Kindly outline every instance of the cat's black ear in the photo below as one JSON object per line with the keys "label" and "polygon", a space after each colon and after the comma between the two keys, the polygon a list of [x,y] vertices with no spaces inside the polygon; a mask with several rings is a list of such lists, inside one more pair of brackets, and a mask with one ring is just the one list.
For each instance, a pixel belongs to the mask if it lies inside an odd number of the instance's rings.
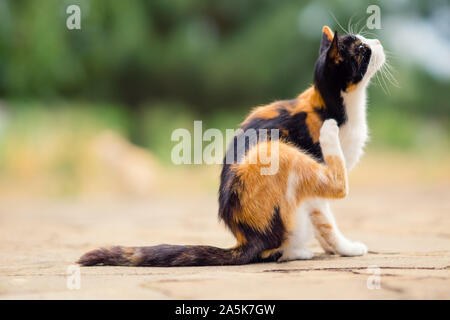
{"label": "cat's black ear", "polygon": [[333,34],[331,30],[328,26],[324,26],[322,29],[322,39],[321,41],[319,53],[322,54],[322,52],[328,49],[331,43],[333,38]]}
{"label": "cat's black ear", "polygon": [[336,30],[335,33],[327,52],[327,60],[332,62],[336,64],[342,61],[343,60],[339,52],[338,47],[338,33]]}

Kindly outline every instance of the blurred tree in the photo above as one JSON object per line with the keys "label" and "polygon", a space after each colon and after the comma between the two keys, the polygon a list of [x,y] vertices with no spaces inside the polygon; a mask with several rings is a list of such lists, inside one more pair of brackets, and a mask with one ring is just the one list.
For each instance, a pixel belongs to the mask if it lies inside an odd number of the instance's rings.
{"label": "blurred tree", "polygon": [[[196,111],[205,113],[218,109],[235,109],[282,98],[288,98],[302,91],[312,80],[312,73],[320,38],[320,25],[332,22],[332,26],[338,28],[328,12],[333,12],[338,21],[347,22],[355,12],[360,12],[363,18],[368,1],[338,1],[330,3],[322,1],[274,0],[150,0],[113,1],[109,0],[0,0],[0,93],[2,97],[40,99],[61,98],[122,103],[133,109],[143,106],[152,106],[151,101],[179,102]],[[402,89],[389,98],[377,88],[375,93],[378,105],[389,105],[393,101],[402,110],[443,116],[448,114],[449,79],[438,79],[416,66],[400,69],[410,76],[402,77]],[[67,30],[65,22],[67,17],[66,6],[77,3],[81,8],[82,16],[81,30]],[[410,1],[406,9],[426,17],[433,5],[420,1]],[[383,5],[393,11],[405,9],[387,2]],[[427,103],[432,96],[434,103]]]}

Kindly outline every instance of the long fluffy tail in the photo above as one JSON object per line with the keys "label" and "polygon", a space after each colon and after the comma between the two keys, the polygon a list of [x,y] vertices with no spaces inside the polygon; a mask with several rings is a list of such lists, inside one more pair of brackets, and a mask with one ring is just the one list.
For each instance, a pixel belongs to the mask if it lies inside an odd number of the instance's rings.
{"label": "long fluffy tail", "polygon": [[223,265],[235,265],[246,264],[256,260],[259,252],[256,247],[248,246],[242,246],[229,249],[225,249],[209,246],[194,246],[172,245],[163,244],[161,245],[146,247],[126,247],[118,246],[107,248],[102,248],[90,251],[83,255],[78,261],[78,263],[85,266],[102,265],[127,266],[156,266],[160,267],[183,266],[200,266]]}

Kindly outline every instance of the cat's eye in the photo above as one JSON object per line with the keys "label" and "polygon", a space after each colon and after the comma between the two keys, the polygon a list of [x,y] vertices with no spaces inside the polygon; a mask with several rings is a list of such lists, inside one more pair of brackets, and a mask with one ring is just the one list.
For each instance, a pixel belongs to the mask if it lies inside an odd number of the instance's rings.
{"label": "cat's eye", "polygon": [[362,44],[360,45],[359,46],[360,51],[361,50],[364,49],[364,45]]}

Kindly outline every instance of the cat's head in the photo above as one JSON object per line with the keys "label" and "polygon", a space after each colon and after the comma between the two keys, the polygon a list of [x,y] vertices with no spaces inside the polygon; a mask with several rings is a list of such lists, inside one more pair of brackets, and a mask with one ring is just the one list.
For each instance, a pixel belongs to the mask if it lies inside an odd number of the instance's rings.
{"label": "cat's head", "polygon": [[331,88],[338,89],[342,91],[351,91],[361,85],[366,85],[371,77],[381,68],[385,61],[385,55],[381,43],[376,39],[367,39],[360,35],[347,34],[339,36],[337,31],[333,34],[331,30],[328,26],[324,26],[322,30],[322,38],[319,53],[319,57],[315,66],[314,80],[316,85],[321,89],[329,90]]}

